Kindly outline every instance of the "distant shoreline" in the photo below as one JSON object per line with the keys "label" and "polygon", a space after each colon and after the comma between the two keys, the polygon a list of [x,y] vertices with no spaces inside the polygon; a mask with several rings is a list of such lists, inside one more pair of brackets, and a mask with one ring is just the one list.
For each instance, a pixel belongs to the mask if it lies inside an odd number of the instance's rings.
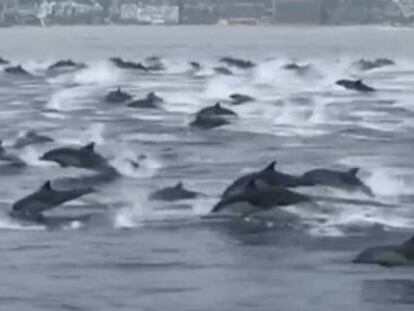
{"label": "distant shoreline", "polygon": [[221,24],[147,24],[125,23],[103,23],[101,24],[55,24],[47,25],[44,27],[40,25],[25,24],[13,25],[0,25],[0,29],[31,28],[59,28],[82,27],[133,27],[139,28],[144,27],[152,28],[167,27],[175,28],[180,27],[208,27],[226,29],[242,27],[249,28],[335,28],[358,27],[364,28],[375,27],[380,27],[404,29],[414,29],[414,24],[380,24],[382,23],[374,24],[299,24],[301,23],[293,24],[281,24],[263,23],[251,25],[252,24],[231,24],[227,25]]}

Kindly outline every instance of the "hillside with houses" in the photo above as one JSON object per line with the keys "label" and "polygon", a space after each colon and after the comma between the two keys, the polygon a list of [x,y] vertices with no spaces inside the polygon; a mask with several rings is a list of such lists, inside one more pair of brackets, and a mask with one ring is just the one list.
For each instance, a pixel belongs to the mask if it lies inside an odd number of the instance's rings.
{"label": "hillside with houses", "polygon": [[80,24],[157,24],[221,24],[225,25],[242,24],[254,25],[261,24],[363,24],[412,24],[414,20],[414,0],[1,0],[0,5],[0,26],[27,25],[38,25],[42,26]]}

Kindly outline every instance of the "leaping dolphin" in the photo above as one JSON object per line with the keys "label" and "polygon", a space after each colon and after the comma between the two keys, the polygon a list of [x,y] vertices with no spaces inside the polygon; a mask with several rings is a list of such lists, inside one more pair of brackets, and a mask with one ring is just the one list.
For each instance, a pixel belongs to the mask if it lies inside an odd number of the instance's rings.
{"label": "leaping dolphin", "polygon": [[53,139],[47,136],[36,133],[38,132],[32,131],[28,131],[16,139],[15,143],[14,143],[13,147],[17,149],[23,148],[29,145],[37,144],[41,144],[55,141]]}
{"label": "leaping dolphin", "polygon": [[340,171],[324,169],[318,169],[309,171],[303,174],[302,178],[310,184],[317,185],[322,185],[342,189],[349,191],[361,191],[367,195],[371,197],[375,196],[371,188],[365,184],[358,178],[357,174],[360,169],[358,168],[352,168],[347,171]]}
{"label": "leaping dolphin", "polygon": [[53,189],[51,182],[47,181],[42,187],[35,192],[14,203],[10,215],[15,218],[28,221],[41,222],[44,217],[43,212],[53,209],[64,203],[78,198],[84,195],[94,192],[94,189],[90,188],[67,190],[57,190]]}
{"label": "leaping dolphin", "polygon": [[54,149],[45,153],[44,155],[39,158],[42,160],[55,162],[62,167],[74,167],[101,171],[108,170],[112,169],[107,160],[95,151],[95,143],[90,143],[80,148],[65,147]]}
{"label": "leaping dolphin", "polygon": [[250,69],[256,66],[257,65],[248,60],[244,60],[231,57],[224,57],[220,59],[220,62],[227,64],[227,65],[236,67],[240,69]]}
{"label": "leaping dolphin", "polygon": [[221,126],[225,125],[230,124],[231,119],[237,118],[237,114],[231,110],[223,107],[219,103],[215,104],[215,105],[201,109],[196,115],[196,119],[189,125],[200,128],[205,129],[210,129]]}
{"label": "leaping dolphin", "polygon": [[350,80],[343,79],[341,80],[336,81],[337,86],[338,85],[341,86],[346,89],[351,90],[368,93],[366,92],[372,92],[376,91],[374,88],[367,85],[361,80]]}
{"label": "leaping dolphin", "polygon": [[69,69],[71,68],[76,69],[80,69],[88,67],[83,63],[77,63],[70,59],[67,60],[61,60],[54,63],[48,67],[48,70],[63,69]]}
{"label": "leaping dolphin", "polygon": [[279,206],[286,206],[306,202],[312,202],[312,199],[308,196],[280,187],[259,187],[255,179],[251,179],[248,183],[243,192],[236,193],[222,198],[214,207],[210,213],[216,213],[224,211],[227,211],[245,216],[256,213],[266,211]]}
{"label": "leaping dolphin", "polygon": [[20,65],[17,66],[7,67],[4,71],[9,74],[18,75],[22,77],[29,77],[33,76]]}
{"label": "leaping dolphin", "polygon": [[243,192],[248,184],[253,180],[259,180],[270,186],[278,187],[289,188],[304,186],[309,186],[314,185],[307,180],[299,176],[296,176],[280,172],[275,169],[277,162],[273,161],[265,168],[263,170],[254,172],[243,176],[239,178],[235,181],[223,192],[222,197],[223,198],[239,193]]}
{"label": "leaping dolphin", "polygon": [[153,92],[149,92],[145,98],[132,101],[133,102],[128,103],[128,107],[136,108],[153,109],[158,108],[158,104],[162,104],[164,100]]}
{"label": "leaping dolphin", "polygon": [[124,91],[123,92],[119,86],[115,91],[112,91],[108,93],[105,97],[105,100],[109,103],[123,103],[133,98],[132,97],[132,96]]}
{"label": "leaping dolphin", "polygon": [[255,101],[255,98],[248,95],[236,93],[229,95],[232,101],[231,104],[234,105],[238,105],[246,103]]}
{"label": "leaping dolphin", "polygon": [[404,266],[410,265],[414,267],[414,237],[401,244],[393,245],[381,246],[369,248],[361,252],[353,261],[353,263],[364,264],[377,264],[385,267]]}

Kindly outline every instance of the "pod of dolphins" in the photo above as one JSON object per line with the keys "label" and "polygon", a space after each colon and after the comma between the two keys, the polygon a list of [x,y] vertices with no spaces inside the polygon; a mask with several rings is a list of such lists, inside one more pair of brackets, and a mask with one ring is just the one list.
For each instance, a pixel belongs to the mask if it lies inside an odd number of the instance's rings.
{"label": "pod of dolphins", "polygon": [[[263,168],[238,178],[222,192],[219,202],[211,208],[210,215],[229,214],[243,218],[252,217],[263,212],[267,212],[275,208],[303,203],[310,203],[317,207],[318,202],[335,202],[347,204],[355,203],[377,206],[388,206],[372,200],[352,200],[315,196],[303,194],[294,189],[301,187],[325,186],[352,192],[360,192],[371,198],[375,197],[374,191],[358,177],[359,167],[343,171],[320,168],[308,171],[300,175],[294,175],[277,170],[275,160]],[[114,180],[119,175],[106,159],[95,150],[95,144],[93,142],[84,146],[56,148],[43,154],[39,160],[53,162],[64,168],[73,167],[95,171],[97,175],[81,179],[67,179],[74,186],[69,189],[57,189],[52,181],[45,182],[39,189],[14,203],[10,212],[10,216],[20,221],[44,224],[48,225],[48,217],[43,214],[65,203],[96,192],[94,186]],[[358,263],[378,264],[384,266],[414,265],[414,237],[399,245],[381,246],[367,249],[358,255],[353,262]],[[219,102],[212,106],[206,107],[197,112],[194,119],[189,126],[206,130],[229,124],[238,118],[237,114]],[[134,96],[124,91],[120,87],[109,92],[104,99],[108,104],[124,104],[130,108],[156,109],[165,101],[152,91],[143,98],[134,99]],[[203,194],[185,188],[182,182],[156,191],[147,196],[149,200],[174,201],[195,199]],[[157,57],[151,57],[137,63],[116,57],[109,60],[112,64],[121,70],[134,70],[147,73],[161,71],[166,68],[161,59]],[[249,70],[257,66],[252,61],[223,56],[219,61],[224,65],[213,68],[217,74],[233,75],[231,68],[239,70]],[[52,138],[30,131],[17,138],[13,146],[16,150],[33,144],[54,143]],[[335,83],[345,89],[364,93],[377,91],[372,87],[367,85],[361,80],[351,80],[341,79]],[[370,61],[362,59],[353,65],[364,71],[394,65],[393,61],[383,58]],[[69,59],[56,62],[47,68],[48,73],[62,70],[79,70],[87,67],[86,64],[75,62]],[[33,76],[21,66],[11,66],[9,61],[0,57],[0,65],[5,66],[4,73],[22,77]],[[22,167],[26,164],[17,157],[7,152],[0,143],[0,160],[14,167]],[[256,101],[254,97],[244,94],[230,94],[227,102],[232,105],[240,105]],[[284,70],[305,74],[312,69],[312,65],[306,64],[302,65],[293,62],[283,66]],[[196,72],[203,68],[202,64],[191,61],[190,66]],[[139,167],[139,163],[131,162],[134,167]]]}

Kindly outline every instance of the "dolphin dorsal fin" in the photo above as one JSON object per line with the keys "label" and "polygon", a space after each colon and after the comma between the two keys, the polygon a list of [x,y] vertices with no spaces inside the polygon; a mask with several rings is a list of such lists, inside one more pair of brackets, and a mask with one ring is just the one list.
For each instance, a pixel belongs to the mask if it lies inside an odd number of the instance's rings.
{"label": "dolphin dorsal fin", "polygon": [[175,189],[183,189],[183,184],[184,183],[180,182],[175,186]]}
{"label": "dolphin dorsal fin", "polygon": [[52,190],[51,181],[49,180],[43,184],[41,188],[41,190],[50,191]]}
{"label": "dolphin dorsal fin", "polygon": [[358,81],[357,79],[355,83],[358,85],[360,85],[364,82],[363,81],[362,79],[358,79]]}
{"label": "dolphin dorsal fin", "polygon": [[82,149],[85,150],[92,152],[93,152],[95,147],[95,143],[93,142],[91,143],[90,143],[83,147]]}
{"label": "dolphin dorsal fin", "polygon": [[361,168],[356,167],[355,168],[351,168],[348,172],[348,174],[353,175],[351,176],[356,176],[360,169]]}
{"label": "dolphin dorsal fin", "polygon": [[277,161],[274,161],[270,163],[264,170],[265,171],[275,171],[275,167],[277,163]]}
{"label": "dolphin dorsal fin", "polygon": [[220,102],[217,102],[214,107],[214,108],[219,109],[221,109],[222,108]]}

